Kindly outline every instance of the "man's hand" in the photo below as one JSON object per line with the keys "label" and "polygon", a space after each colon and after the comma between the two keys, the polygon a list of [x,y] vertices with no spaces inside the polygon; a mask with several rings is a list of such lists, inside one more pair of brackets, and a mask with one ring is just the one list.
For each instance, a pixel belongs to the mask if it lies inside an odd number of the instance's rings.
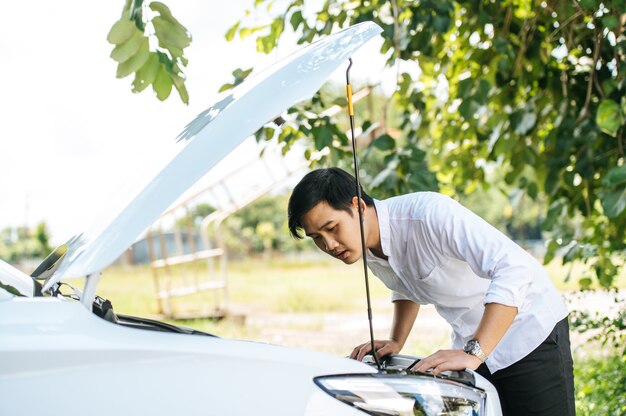
{"label": "man's hand", "polygon": [[482,363],[480,359],[475,356],[466,353],[462,350],[440,350],[435,353],[419,361],[411,370],[423,372],[431,371],[435,375],[448,370],[463,370],[467,368],[473,370],[477,369]]}
{"label": "man's hand", "polygon": [[[380,358],[381,357],[391,354],[396,354],[400,352],[401,348],[398,342],[391,340],[375,340],[374,344],[376,351],[376,356]],[[361,362],[367,353],[371,352],[371,342],[366,342],[354,348],[349,358],[356,359]]]}

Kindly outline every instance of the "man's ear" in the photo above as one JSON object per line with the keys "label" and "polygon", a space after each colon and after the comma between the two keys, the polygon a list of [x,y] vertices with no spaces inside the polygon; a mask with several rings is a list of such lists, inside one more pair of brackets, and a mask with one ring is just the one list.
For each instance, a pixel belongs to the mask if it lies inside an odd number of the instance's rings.
{"label": "man's ear", "polygon": [[[352,207],[356,210],[358,210],[358,202],[359,200],[357,196],[354,196],[352,200]],[[360,200],[361,204],[361,208],[363,213],[365,213],[366,209],[366,205],[364,200],[362,199]]]}

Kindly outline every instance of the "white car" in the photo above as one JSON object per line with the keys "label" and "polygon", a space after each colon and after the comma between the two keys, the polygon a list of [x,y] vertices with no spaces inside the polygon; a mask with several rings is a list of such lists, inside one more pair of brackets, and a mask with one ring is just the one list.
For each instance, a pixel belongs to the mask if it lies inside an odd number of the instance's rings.
{"label": "white car", "polygon": [[[225,339],[204,333],[155,321],[116,314],[110,303],[94,294],[103,269],[116,259],[163,211],[204,174],[249,135],[290,106],[313,95],[336,68],[347,64],[347,59],[366,42],[379,34],[381,29],[373,23],[362,23],[305,47],[227,93],[187,126],[176,142],[172,156],[149,180],[136,182],[121,199],[114,201],[92,226],[57,249],[29,276],[0,261],[0,415],[8,415],[231,415],[501,415],[497,392],[489,382],[471,371],[449,372],[439,376],[409,370],[418,358],[398,355],[384,358],[380,369],[373,364],[319,353],[260,343]],[[64,278],[86,277],[84,289],[61,292]]]}

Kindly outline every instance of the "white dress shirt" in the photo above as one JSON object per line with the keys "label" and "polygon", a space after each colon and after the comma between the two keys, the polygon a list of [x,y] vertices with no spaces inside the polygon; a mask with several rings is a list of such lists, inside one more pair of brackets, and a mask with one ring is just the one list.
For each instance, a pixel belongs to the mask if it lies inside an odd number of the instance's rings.
{"label": "white dress shirt", "polygon": [[526,356],[542,343],[558,322],[568,315],[562,299],[541,264],[527,252],[487,222],[449,197],[435,192],[418,192],[375,202],[379,225],[382,249],[388,260],[378,258],[368,251],[368,264],[370,269],[392,292],[392,300],[407,299],[419,304],[433,304],[438,312],[452,327],[452,348],[460,349],[473,337],[484,312],[484,304],[497,303],[518,308],[518,312],[511,326],[485,362],[491,372],[507,367]]}

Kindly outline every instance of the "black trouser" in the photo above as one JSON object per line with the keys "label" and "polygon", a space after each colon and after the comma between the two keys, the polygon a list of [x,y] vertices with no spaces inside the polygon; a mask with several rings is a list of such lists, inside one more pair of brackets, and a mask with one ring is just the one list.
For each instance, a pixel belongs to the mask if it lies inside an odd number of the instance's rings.
{"label": "black trouser", "polygon": [[508,367],[491,374],[486,365],[482,364],[476,371],[491,382],[497,388],[504,416],[519,415],[575,415],[573,363],[570,349],[569,328],[567,317],[557,324],[545,341],[524,358]]}

